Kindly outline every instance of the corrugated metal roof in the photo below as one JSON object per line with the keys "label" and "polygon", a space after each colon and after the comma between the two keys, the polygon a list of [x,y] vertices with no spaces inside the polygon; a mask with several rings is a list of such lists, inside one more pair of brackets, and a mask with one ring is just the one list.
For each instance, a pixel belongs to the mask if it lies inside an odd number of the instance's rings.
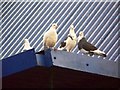
{"label": "corrugated metal roof", "polygon": [[[57,31],[59,39],[55,47],[59,47],[61,41],[63,41],[68,33],[70,24],[74,24],[75,28],[75,31],[78,37],[79,30],[80,31],[84,31],[86,37],[89,42],[90,42],[100,49],[107,53],[107,59],[117,61],[120,56],[118,53],[118,50],[120,47],[118,44],[118,42],[120,39],[118,36],[119,29],[118,26],[119,21],[118,18],[119,15],[118,10],[118,1],[114,2],[114,0],[109,2],[90,2],[92,1],[86,2],[87,1],[79,2],[69,2],[70,0],[67,2],[61,1],[58,2],[54,0],[54,2],[46,2],[48,1],[41,2],[3,2],[1,3],[2,9],[2,59],[13,55],[21,52],[23,48],[23,39],[28,38],[30,42],[31,46],[33,46],[37,52],[43,49],[42,43],[42,39],[44,32],[45,32],[50,28],[51,24],[55,22],[58,23],[59,27]],[[78,46],[76,46],[73,51],[75,53],[79,53],[77,47]]]}

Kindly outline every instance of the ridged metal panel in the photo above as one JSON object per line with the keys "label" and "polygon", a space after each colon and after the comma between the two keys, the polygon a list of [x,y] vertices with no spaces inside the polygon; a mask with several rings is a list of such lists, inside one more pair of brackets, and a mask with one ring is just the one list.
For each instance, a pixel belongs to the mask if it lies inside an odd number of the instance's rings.
{"label": "ridged metal panel", "polygon": [[[1,28],[2,30],[2,24],[1,26],[2,22],[2,3],[0,1],[0,52],[2,52],[2,47],[1,49],[2,43],[2,33]],[[2,56],[2,53],[0,53],[0,60]],[[0,74],[1,77],[1,72]],[[1,63],[0,62],[0,64],[1,64]],[[1,68],[0,70],[1,71]]]}
{"label": "ridged metal panel", "polygon": [[[71,0],[66,1],[68,2],[60,1],[58,2],[54,0],[54,2],[51,0],[51,2],[43,1],[45,2],[1,2],[2,10],[2,50],[1,55],[2,53],[2,57],[1,59],[14,55],[21,52],[23,48],[23,39],[28,38],[32,47],[34,47],[36,51],[39,51],[43,49],[42,42],[43,34],[50,28],[51,24],[55,22],[58,23],[59,27],[57,31],[59,39],[56,45],[56,47],[60,47],[60,42],[64,40],[69,31],[69,26],[73,23],[75,27],[75,31],[78,37],[79,30],[80,31],[84,31],[86,37],[89,42],[90,42],[100,49],[107,53],[107,59],[115,61],[117,61],[120,56],[118,53],[118,49],[120,48],[118,44],[120,38],[118,36],[118,30],[119,32],[118,23],[119,23],[118,16],[119,16],[118,9],[119,6],[118,1],[114,2],[114,0],[109,2],[98,2],[93,1],[95,2],[85,0],[82,2],[70,2]],[[76,53],[80,53],[78,51],[77,45],[73,50],[72,52]]]}

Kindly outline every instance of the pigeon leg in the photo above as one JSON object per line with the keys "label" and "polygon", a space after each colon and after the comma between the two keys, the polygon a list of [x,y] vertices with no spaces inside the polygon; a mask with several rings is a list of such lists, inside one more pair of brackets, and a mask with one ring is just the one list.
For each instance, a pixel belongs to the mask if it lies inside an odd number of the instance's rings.
{"label": "pigeon leg", "polygon": [[55,51],[57,51],[57,48],[52,49]]}
{"label": "pigeon leg", "polygon": [[91,56],[95,54],[93,52],[89,52],[90,57]]}
{"label": "pigeon leg", "polygon": [[51,48],[55,51],[57,51],[57,48],[53,47]]}

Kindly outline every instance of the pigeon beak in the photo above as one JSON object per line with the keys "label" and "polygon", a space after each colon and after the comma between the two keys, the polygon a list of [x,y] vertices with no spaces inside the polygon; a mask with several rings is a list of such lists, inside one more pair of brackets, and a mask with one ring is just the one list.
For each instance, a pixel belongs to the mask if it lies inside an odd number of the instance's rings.
{"label": "pigeon beak", "polygon": [[56,26],[56,30],[58,27],[59,26]]}

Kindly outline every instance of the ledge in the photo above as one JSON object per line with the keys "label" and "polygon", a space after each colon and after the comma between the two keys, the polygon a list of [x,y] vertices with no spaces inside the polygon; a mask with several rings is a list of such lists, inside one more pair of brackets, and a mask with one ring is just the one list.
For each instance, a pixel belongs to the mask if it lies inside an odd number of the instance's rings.
{"label": "ledge", "polygon": [[41,66],[48,67],[48,68],[54,65],[55,66],[62,67],[74,70],[86,72],[102,75],[113,77],[120,78],[120,74],[118,72],[118,68],[120,63],[118,62],[108,61],[110,60],[94,57],[92,57],[80,54],[71,53],[64,51],[56,51],[48,49],[48,50],[35,53],[34,49],[32,49],[13,56],[8,58],[4,59],[1,61],[0,62],[2,62],[2,77],[10,75],[15,73],[18,72],[31,68],[37,66]]}

